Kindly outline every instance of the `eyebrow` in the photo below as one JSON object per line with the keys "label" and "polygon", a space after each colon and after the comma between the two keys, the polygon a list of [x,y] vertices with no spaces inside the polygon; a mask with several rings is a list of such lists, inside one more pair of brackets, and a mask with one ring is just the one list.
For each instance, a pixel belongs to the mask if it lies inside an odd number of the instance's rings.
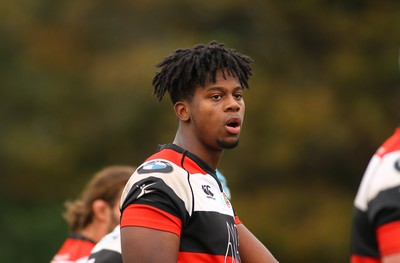
{"label": "eyebrow", "polygon": [[[223,90],[227,89],[226,87],[218,86],[213,86],[208,89],[208,90],[212,91],[213,90]],[[240,86],[237,86],[232,89],[235,91],[240,90],[244,90],[244,87]]]}

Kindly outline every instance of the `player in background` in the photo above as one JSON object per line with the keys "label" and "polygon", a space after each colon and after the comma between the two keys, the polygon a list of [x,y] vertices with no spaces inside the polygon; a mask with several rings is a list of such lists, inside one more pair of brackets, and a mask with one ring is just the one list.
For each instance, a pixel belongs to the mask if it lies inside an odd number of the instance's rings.
{"label": "player in background", "polygon": [[396,263],[400,262],[400,122],[394,132],[378,149],[372,157],[367,167],[360,184],[354,203],[351,232],[351,263]]}
{"label": "player in background", "polygon": [[77,200],[66,202],[66,210],[63,215],[69,226],[70,234],[51,261],[51,263],[82,263],[86,261],[92,249],[101,238],[112,230],[115,226],[119,224],[120,213],[119,208],[119,203],[122,190],[135,168],[128,166],[110,166],[101,170],[88,182]]}
{"label": "player in background", "polygon": [[382,145],[373,156],[370,161],[360,184],[354,203],[353,218],[352,217],[351,259],[351,263],[391,263],[400,262],[400,125],[395,130],[395,131]]}

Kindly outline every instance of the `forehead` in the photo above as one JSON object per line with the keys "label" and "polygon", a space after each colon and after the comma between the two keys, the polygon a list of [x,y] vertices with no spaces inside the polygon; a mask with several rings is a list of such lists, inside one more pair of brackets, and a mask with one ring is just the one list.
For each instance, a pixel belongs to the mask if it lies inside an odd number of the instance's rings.
{"label": "forehead", "polygon": [[209,72],[206,77],[205,82],[203,87],[217,86],[220,84],[226,84],[230,83],[230,85],[239,86],[240,86],[240,83],[238,79],[231,74],[230,73],[229,71],[225,70],[219,70],[215,72],[215,79]]}

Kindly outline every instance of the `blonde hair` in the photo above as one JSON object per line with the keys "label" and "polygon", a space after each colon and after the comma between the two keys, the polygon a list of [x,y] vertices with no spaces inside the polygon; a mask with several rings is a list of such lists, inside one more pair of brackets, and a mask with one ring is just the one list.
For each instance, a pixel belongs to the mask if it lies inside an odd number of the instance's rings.
{"label": "blonde hair", "polygon": [[93,219],[92,203],[96,200],[102,200],[108,203],[112,208],[117,200],[117,196],[125,185],[136,168],[129,166],[109,166],[97,172],[93,178],[88,182],[78,198],[73,201],[66,201],[65,204],[66,210],[63,214],[64,219],[67,221],[71,232],[77,232],[81,230],[91,223]]}

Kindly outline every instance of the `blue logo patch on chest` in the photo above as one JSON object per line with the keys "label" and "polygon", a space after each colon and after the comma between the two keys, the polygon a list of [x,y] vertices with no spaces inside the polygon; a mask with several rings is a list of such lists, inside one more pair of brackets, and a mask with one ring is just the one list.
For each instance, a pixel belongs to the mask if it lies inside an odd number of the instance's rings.
{"label": "blue logo patch on chest", "polygon": [[173,171],[173,167],[168,162],[162,161],[152,161],[140,167],[137,172],[140,174],[153,173],[155,172],[160,173],[169,173]]}

